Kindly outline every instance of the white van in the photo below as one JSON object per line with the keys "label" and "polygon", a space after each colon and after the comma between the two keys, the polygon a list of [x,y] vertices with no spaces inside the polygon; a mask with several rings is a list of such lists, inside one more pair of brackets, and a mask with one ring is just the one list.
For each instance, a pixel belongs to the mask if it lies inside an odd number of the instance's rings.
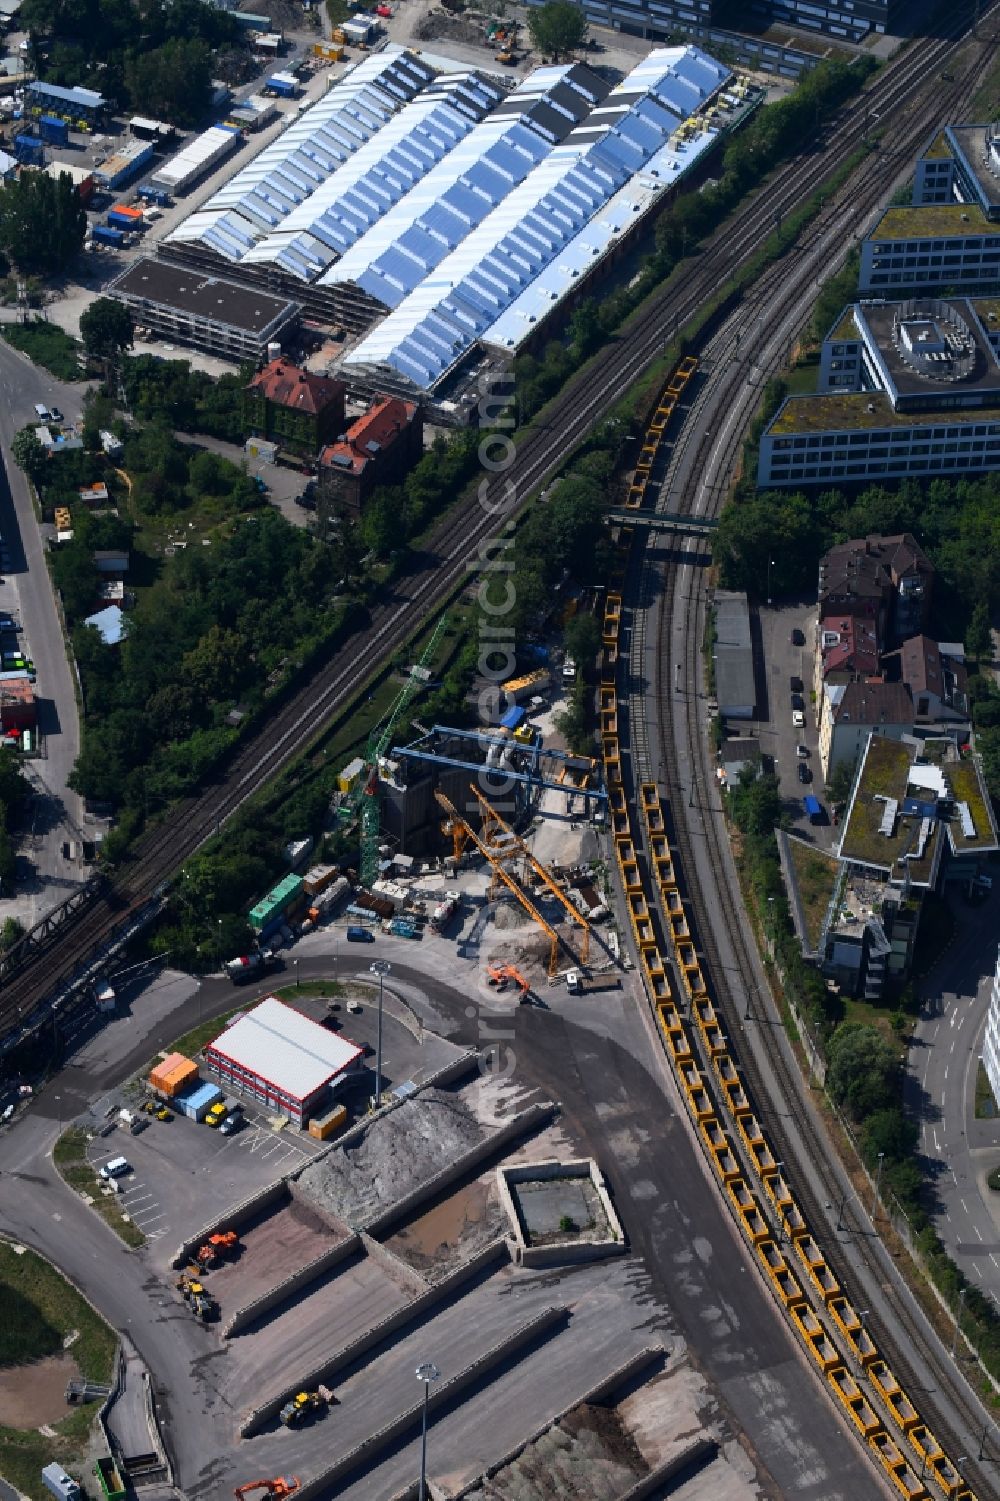
{"label": "white van", "polygon": [[34,407],[38,420],[43,423],[49,422],[50,414],[48,407],[41,403],[36,403]]}
{"label": "white van", "polygon": [[131,1166],[125,1156],[119,1156],[108,1161],[99,1171],[99,1176],[106,1181],[110,1181],[126,1174],[131,1171]]}

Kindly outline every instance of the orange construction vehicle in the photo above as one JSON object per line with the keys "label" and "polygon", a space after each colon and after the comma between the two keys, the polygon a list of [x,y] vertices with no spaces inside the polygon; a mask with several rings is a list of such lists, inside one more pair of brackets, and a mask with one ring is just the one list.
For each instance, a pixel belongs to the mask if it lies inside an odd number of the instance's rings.
{"label": "orange construction vehicle", "polygon": [[209,1270],[217,1265],[220,1259],[236,1256],[239,1248],[239,1237],[234,1230],[212,1234],[195,1254],[195,1259],[201,1270]]}
{"label": "orange construction vehicle", "polygon": [[234,1495],[237,1501],[244,1501],[245,1497],[253,1491],[263,1489],[272,1501],[279,1501],[290,1496],[299,1489],[300,1483],[298,1477],[290,1476],[271,1479],[259,1479],[235,1488]]}
{"label": "orange construction vehicle", "polygon": [[506,989],[508,980],[514,981],[520,987],[520,999],[524,999],[530,992],[530,984],[522,974],[512,965],[495,966],[487,965],[487,983],[497,988],[501,992]]}

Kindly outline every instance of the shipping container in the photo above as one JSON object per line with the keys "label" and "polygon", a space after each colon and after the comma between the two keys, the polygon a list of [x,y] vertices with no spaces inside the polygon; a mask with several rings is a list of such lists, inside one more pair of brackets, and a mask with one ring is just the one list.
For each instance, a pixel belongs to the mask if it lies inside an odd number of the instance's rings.
{"label": "shipping container", "polygon": [[283,98],[294,98],[298,91],[298,85],[296,80],[286,75],[273,75],[267,79],[267,85],[274,93]]}
{"label": "shipping container", "polygon": [[303,891],[303,878],[296,875],[288,875],[251,910],[248,920],[252,929],[259,933],[272,924],[299,899]]}
{"label": "shipping container", "polygon": [[107,222],[110,227],[127,232],[131,232],[142,228],[144,223],[141,214],[135,218],[116,209],[111,209],[107,216]]}
{"label": "shipping container", "polygon": [[38,122],[39,133],[44,141],[62,146],[69,145],[69,126],[65,120],[52,116],[42,115]]}
{"label": "shipping container", "polygon": [[93,239],[99,243],[115,249],[122,249],[125,244],[125,235],[121,229],[103,225],[97,225],[93,230]]}
{"label": "shipping container", "polygon": [[143,214],[140,208],[123,203],[117,203],[112,206],[111,212],[121,215],[133,225],[141,225],[143,221]]}
{"label": "shipping container", "polygon": [[14,143],[16,155],[21,162],[42,165],[44,142],[38,137],[26,133],[15,137]]}
{"label": "shipping container", "polygon": [[170,196],[165,190],[149,184],[143,184],[137,190],[137,196],[143,200],[165,208],[171,204]]}
{"label": "shipping container", "polygon": [[48,1490],[55,1496],[65,1501],[77,1501],[83,1494],[80,1485],[57,1463],[53,1462],[43,1468],[41,1474],[43,1482]]}
{"label": "shipping container", "polygon": [[199,1082],[188,1089],[172,1097],[172,1104],[180,1113],[191,1119],[202,1122],[211,1107],[223,1099],[223,1093],[218,1087],[207,1081]]}
{"label": "shipping container", "polygon": [[345,1104],[338,1104],[325,1115],[310,1118],[308,1125],[308,1134],[315,1139],[322,1140],[327,1139],[346,1124],[347,1118],[347,1110]]}
{"label": "shipping container", "polygon": [[354,788],[358,780],[364,771],[366,762],[360,757],[356,757],[346,765],[339,774],[337,781],[338,789],[342,795],[348,795]]}
{"label": "shipping container", "polygon": [[335,865],[327,864],[320,864],[310,868],[303,877],[303,890],[307,896],[314,897],[327,888],[335,879],[338,873],[338,869]]}
{"label": "shipping container", "polygon": [[171,1098],[184,1088],[189,1086],[198,1079],[198,1067],[196,1063],[179,1052],[173,1052],[166,1056],[150,1073],[149,1082],[154,1089]]}

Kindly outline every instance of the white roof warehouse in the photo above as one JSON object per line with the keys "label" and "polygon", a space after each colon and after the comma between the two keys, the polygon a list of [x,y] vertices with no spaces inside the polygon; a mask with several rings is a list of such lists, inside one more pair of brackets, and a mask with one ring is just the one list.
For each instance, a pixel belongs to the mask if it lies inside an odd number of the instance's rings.
{"label": "white roof warehouse", "polygon": [[272,996],[239,1017],[204,1049],[207,1069],[218,1078],[255,1097],[269,1109],[285,1114],[302,1127],[326,1091],[357,1066],[363,1057],[362,1048],[337,1035]]}

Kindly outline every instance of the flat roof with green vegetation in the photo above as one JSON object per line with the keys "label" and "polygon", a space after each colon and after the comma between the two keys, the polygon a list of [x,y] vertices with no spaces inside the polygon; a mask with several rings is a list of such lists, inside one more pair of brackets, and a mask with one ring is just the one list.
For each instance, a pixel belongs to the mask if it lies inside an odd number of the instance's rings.
{"label": "flat roof with green vegetation", "polygon": [[[900,858],[917,848],[921,820],[919,816],[897,813],[893,823],[893,833],[888,835],[880,832],[889,798],[901,805],[906,795],[910,769],[914,759],[911,749],[903,743],[881,735],[873,735],[870,740],[859,780],[848,815],[840,851],[841,858],[891,871]],[[921,858],[906,860],[910,878],[916,885],[929,881],[937,841],[941,833],[941,825],[936,823]]]}
{"label": "flat roof with green vegetation", "polygon": [[924,159],[945,159],[953,157],[953,152],[943,129],[936,136],[930,147],[922,154]]}
{"label": "flat roof with green vegetation", "polygon": [[789,837],[787,845],[806,932],[806,938],[810,949],[815,951],[820,939],[826,914],[835,888],[841,864],[835,857],[817,849],[800,839]]}
{"label": "flat roof with green vegetation", "polygon": [[948,826],[952,846],[956,853],[991,850],[997,847],[997,833],[980,766],[974,759],[968,758],[961,761],[947,763],[943,770],[956,802],[967,803],[976,833],[970,838],[964,835],[958,816],[951,819]]}
{"label": "flat roof with green vegetation", "polygon": [[961,410],[896,412],[885,394],[874,392],[826,393],[788,398],[767,429],[767,437],[835,431],[901,429],[932,424],[949,425],[1000,420],[1000,407],[980,407]]}
{"label": "flat roof with green vegetation", "polygon": [[854,317],[854,305],[850,304],[844,311],[827,337],[831,340],[843,340],[860,338]]}
{"label": "flat roof with green vegetation", "polygon": [[995,298],[977,298],[969,299],[970,304],[978,316],[987,332],[991,334],[1000,334],[1000,299]]}
{"label": "flat roof with green vegetation", "polygon": [[900,206],[889,208],[869,236],[872,241],[900,241],[933,238],[969,238],[981,235],[1000,235],[1000,223],[989,220],[977,205],[948,204],[944,205]]}

